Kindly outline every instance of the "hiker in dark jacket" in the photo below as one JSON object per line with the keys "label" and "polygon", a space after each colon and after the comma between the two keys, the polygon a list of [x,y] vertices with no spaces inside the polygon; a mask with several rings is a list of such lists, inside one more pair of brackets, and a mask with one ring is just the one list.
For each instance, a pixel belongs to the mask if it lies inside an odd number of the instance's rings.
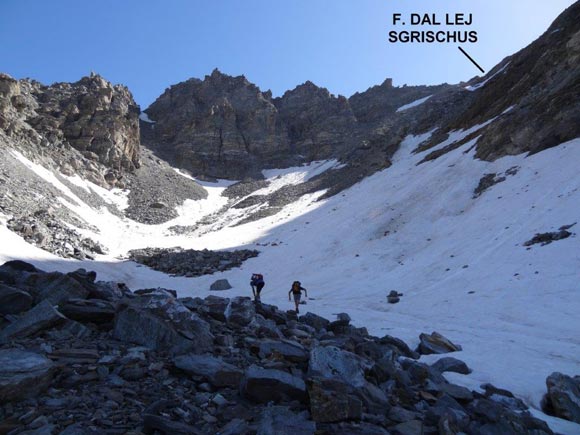
{"label": "hiker in dark jacket", "polygon": [[254,273],[252,275],[250,283],[254,297],[255,301],[259,302],[260,300],[260,293],[265,284],[263,277],[263,275],[261,274]]}
{"label": "hiker in dark jacket", "polygon": [[291,300],[291,296],[290,295],[292,294],[294,299],[295,305],[296,313],[299,313],[299,306],[301,298],[301,292],[304,291],[305,295],[306,298],[307,296],[307,290],[300,285],[302,284],[298,281],[294,281],[291,288],[289,292],[289,301]]}

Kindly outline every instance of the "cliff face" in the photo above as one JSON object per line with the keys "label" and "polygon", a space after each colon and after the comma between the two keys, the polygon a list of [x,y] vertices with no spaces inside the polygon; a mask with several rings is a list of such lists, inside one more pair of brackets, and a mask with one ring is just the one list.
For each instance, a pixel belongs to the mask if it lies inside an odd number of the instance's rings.
{"label": "cliff face", "polygon": [[[515,155],[525,152],[536,153],[580,136],[580,2],[576,2],[560,15],[545,33],[527,47],[503,60],[484,77],[471,80],[462,91],[463,109],[448,119],[440,120],[441,132],[469,128],[493,119],[494,121],[477,132],[478,137],[476,157],[486,160],[493,160],[506,155]],[[443,136],[435,134],[427,147],[437,144]],[[436,153],[431,157],[436,157],[441,153]]]}
{"label": "cliff face", "polygon": [[146,111],[155,124],[142,123],[142,139],[144,143],[178,166],[188,169],[197,175],[239,179],[248,176],[259,176],[262,168],[276,166],[288,166],[306,161],[340,157],[376,139],[376,129],[386,120],[396,117],[395,108],[436,91],[439,87],[419,87],[389,88],[386,94],[373,88],[362,94],[358,94],[350,100],[342,96],[336,96],[308,81],[278,98],[272,98],[270,92],[263,92],[244,77],[230,77],[215,70],[203,80],[191,79],[168,88]]}
{"label": "cliff face", "polygon": [[281,98],[277,98],[273,101],[278,110],[280,119],[286,130],[287,139],[291,146],[290,151],[300,154],[308,160],[313,160],[327,158],[334,155],[348,143],[356,126],[357,122],[347,99],[342,96],[334,97],[327,89],[319,87],[308,81],[294,89],[286,92]]}
{"label": "cliff face", "polygon": [[101,77],[93,74],[74,83],[58,83],[48,86],[29,80],[15,80],[4,74],[0,74],[0,139],[15,146],[31,156],[51,160],[64,173],[85,173],[90,180],[102,185],[116,185],[126,171],[132,171],[139,166],[139,126],[138,119],[139,109],[127,87],[112,84]]}
{"label": "cliff face", "polygon": [[275,153],[278,149],[287,147],[288,144],[278,123],[277,111],[268,94],[262,92],[243,77],[230,77],[215,71],[203,80],[191,79],[173,86],[166,90],[146,111],[150,118],[156,121],[151,133],[157,149],[173,161],[179,166],[189,169],[196,174],[219,175],[226,173],[234,177],[251,171],[258,157]]}
{"label": "cliff face", "polygon": [[168,88],[145,112],[156,124],[142,127],[151,130],[143,135],[144,141],[177,165],[189,169],[194,173],[217,177],[240,178],[247,176],[259,176],[259,172],[264,166],[277,165],[287,165],[317,158],[326,158],[345,143],[343,135],[351,129],[356,120],[345,97],[334,97],[326,90],[308,82],[285,94],[280,98],[272,99],[270,92],[263,92],[244,77],[230,77],[215,70],[203,80],[191,79]]}

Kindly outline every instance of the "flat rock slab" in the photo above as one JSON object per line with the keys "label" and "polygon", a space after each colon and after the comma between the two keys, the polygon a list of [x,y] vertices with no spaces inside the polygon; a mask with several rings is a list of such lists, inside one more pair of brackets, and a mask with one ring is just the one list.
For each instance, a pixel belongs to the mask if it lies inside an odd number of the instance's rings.
{"label": "flat rock slab", "polygon": [[452,357],[444,357],[435,362],[431,367],[442,373],[445,372],[453,372],[466,375],[472,372],[468,367],[465,362]]}
{"label": "flat rock slab", "polygon": [[0,314],[17,314],[27,310],[31,307],[33,300],[32,296],[29,293],[7,285],[0,284]]}
{"label": "flat rock slab", "polygon": [[60,311],[68,318],[81,322],[90,322],[98,324],[108,323],[113,321],[115,314],[115,308],[111,302],[96,299],[78,300],[70,300],[64,303],[60,307]]}
{"label": "flat rock slab", "polygon": [[61,349],[51,352],[48,356],[51,360],[56,360],[60,363],[77,364],[91,364],[95,363],[99,360],[100,356],[98,351],[93,349]]}
{"label": "flat rock slab", "polygon": [[155,315],[149,311],[129,307],[116,315],[113,336],[118,340],[140,344],[156,350],[168,350],[175,354],[194,353],[200,353],[209,349],[213,342],[213,337],[209,331],[209,326],[200,319],[192,319],[187,329],[176,329],[182,324],[173,323]]}
{"label": "flat rock slab", "polygon": [[247,369],[241,387],[242,394],[252,400],[259,403],[266,403],[270,401],[278,402],[286,400],[292,400],[305,401],[307,397],[305,383],[301,378],[291,375],[290,373],[274,369],[264,369],[258,366],[253,365]]}
{"label": "flat rock slab", "polygon": [[304,362],[309,360],[309,354],[302,345],[294,341],[288,340],[264,340],[259,343],[259,354],[262,359],[274,355],[279,355],[285,359],[294,362]]}
{"label": "flat rock slab", "polygon": [[0,352],[0,403],[8,402],[36,396],[48,388],[53,378],[56,371],[56,366],[47,358],[37,353],[15,349],[2,349]]}
{"label": "flat rock slab", "polygon": [[38,299],[47,300],[53,304],[57,305],[70,299],[84,299],[89,295],[90,291],[88,287],[74,278],[75,275],[63,274],[59,272],[52,272],[48,273],[31,274],[26,281],[26,285],[33,287],[38,293]]}
{"label": "flat rock slab", "polygon": [[205,378],[213,385],[217,387],[238,387],[243,376],[242,370],[231,364],[225,362],[220,358],[215,357],[208,355],[196,355],[191,354],[178,356],[173,360],[176,367],[191,375]]}
{"label": "flat rock slab", "polygon": [[417,350],[419,353],[424,355],[431,354],[440,354],[458,351],[462,350],[462,347],[453,343],[448,339],[442,335],[434,331],[431,335],[422,333],[419,338],[420,338],[420,343]]}
{"label": "flat rock slab", "polygon": [[367,384],[364,374],[365,362],[358,356],[352,353],[338,348],[334,346],[319,346],[311,350],[308,371],[309,376],[315,376],[329,379],[336,378],[341,380],[354,387],[361,387]]}
{"label": "flat rock slab", "polygon": [[4,328],[0,333],[0,342],[5,342],[13,338],[20,338],[30,336],[44,329],[47,329],[65,321],[67,319],[61,313],[54,308],[50,302],[45,300],[23,314],[18,320]]}

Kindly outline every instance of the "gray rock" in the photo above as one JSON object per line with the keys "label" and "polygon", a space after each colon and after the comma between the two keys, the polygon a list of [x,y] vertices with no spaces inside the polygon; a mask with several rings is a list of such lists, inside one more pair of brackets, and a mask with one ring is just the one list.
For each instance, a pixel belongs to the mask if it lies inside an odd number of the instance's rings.
{"label": "gray rock", "polygon": [[77,300],[70,300],[60,305],[59,310],[68,318],[81,322],[90,322],[98,324],[109,323],[113,321],[115,314],[115,307],[112,303],[103,300],[95,299]]}
{"label": "gray rock", "polygon": [[291,340],[262,340],[259,344],[259,354],[261,358],[266,358],[274,354],[280,356],[289,361],[296,362],[296,363],[308,361],[309,357],[309,354],[301,344]]}
{"label": "gray rock", "polygon": [[231,300],[227,298],[223,298],[216,296],[210,295],[205,298],[203,308],[211,317],[222,322],[226,320],[225,313],[228,306]]}
{"label": "gray rock", "polygon": [[37,300],[46,300],[55,305],[57,305],[70,299],[84,299],[90,294],[90,287],[87,286],[88,283],[83,283],[68,274],[63,274],[59,272],[35,274],[30,275],[26,281],[26,285],[34,288],[37,293]]}
{"label": "gray rock", "polygon": [[558,372],[555,372],[546,378],[546,383],[548,391],[545,397],[545,407],[558,417],[578,423],[580,423],[580,376],[571,377]]}
{"label": "gray rock", "polygon": [[334,379],[312,378],[308,384],[308,391],[310,402],[310,410],[314,421],[324,423],[337,422],[347,420],[361,420],[363,408],[361,400],[356,395],[356,390],[351,386],[339,380]]}
{"label": "gray rock", "polygon": [[246,326],[251,322],[255,315],[255,305],[250,298],[246,297],[234,297],[230,302],[227,308],[225,313],[227,321],[230,324],[241,326]]}
{"label": "gray rock", "polygon": [[471,371],[466,364],[462,361],[455,358],[449,357],[444,357],[435,362],[431,367],[437,370],[442,373],[445,372],[453,372],[466,375],[472,372]]}
{"label": "gray rock", "polygon": [[54,308],[49,301],[43,301],[23,314],[19,319],[5,327],[0,333],[0,342],[5,342],[13,338],[19,338],[26,337],[64,322],[66,319],[61,313]]}
{"label": "gray rock", "polygon": [[309,363],[308,374],[312,377],[320,377],[330,379],[334,378],[339,379],[354,387],[361,387],[367,383],[364,374],[365,369],[371,368],[371,365],[358,356],[350,352],[345,351],[334,346],[318,346],[311,350]]}
{"label": "gray rock", "polygon": [[402,340],[395,337],[388,335],[386,335],[379,339],[379,344],[386,344],[395,347],[401,355],[410,358],[414,359],[418,359],[420,355],[416,352],[410,349],[408,345]]}
{"label": "gray rock", "polygon": [[128,307],[116,315],[113,336],[119,340],[140,344],[153,349],[166,349],[175,354],[181,354],[189,352],[201,353],[209,349],[213,343],[213,337],[210,332],[207,323],[196,317],[190,312],[184,314],[189,316],[190,323],[184,325],[178,321],[162,318],[148,311]]}
{"label": "gray rock", "polygon": [[37,353],[9,348],[0,350],[0,403],[10,402],[36,396],[48,388],[56,372],[56,366],[47,358]]}
{"label": "gray rock", "polygon": [[17,314],[30,308],[32,304],[33,300],[32,296],[26,292],[0,283],[0,314]]}
{"label": "gray rock", "polygon": [[272,406],[263,409],[257,430],[257,435],[313,435],[316,430],[316,424],[312,421],[308,421],[304,413],[298,414],[292,412],[289,408],[280,406]]}
{"label": "gray rock", "polygon": [[439,384],[440,391],[446,393],[455,399],[458,400],[468,401],[473,400],[473,393],[468,389],[464,387],[458,385],[452,384]]}
{"label": "gray rock", "polygon": [[210,290],[215,291],[221,291],[231,289],[232,287],[228,281],[227,279],[219,279],[212,283],[210,287]]}
{"label": "gray rock", "polygon": [[220,358],[215,357],[208,355],[181,355],[174,359],[175,366],[189,374],[194,376],[198,376],[203,378],[216,387],[238,387],[243,376],[242,370],[232,365],[225,362]]}
{"label": "gray rock", "polygon": [[308,312],[304,315],[299,317],[300,321],[316,329],[317,331],[323,329],[327,328],[330,323],[330,321],[322,317],[317,315],[310,312]]}
{"label": "gray rock", "polygon": [[241,385],[241,391],[244,396],[254,401],[261,403],[265,403],[271,401],[278,402],[288,400],[294,400],[303,401],[307,399],[306,386],[302,379],[280,370],[270,369],[264,369],[258,366],[252,365],[246,370],[244,378]]}
{"label": "gray rock", "polygon": [[446,338],[437,332],[434,332],[430,335],[424,333],[420,334],[420,343],[417,350],[420,354],[440,354],[458,351],[462,350],[461,346],[456,345]]}

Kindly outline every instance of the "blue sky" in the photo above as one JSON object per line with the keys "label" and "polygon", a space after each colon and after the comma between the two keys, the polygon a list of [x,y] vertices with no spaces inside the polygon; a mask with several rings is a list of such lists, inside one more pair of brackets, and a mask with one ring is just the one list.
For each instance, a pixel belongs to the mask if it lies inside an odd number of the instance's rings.
{"label": "blue sky", "polygon": [[503,58],[522,48],[538,37],[573,0],[288,0],[216,0],[212,1],[190,0],[92,0],[0,0],[0,70],[18,78],[30,77],[47,84],[59,81],[74,81],[94,70],[113,82],[127,85],[144,109],[170,85],[192,77],[202,78],[216,67],[231,75],[243,74],[263,90],[271,89],[276,97],[308,79],[334,93],[349,96],[392,77],[395,85],[454,83],[471,78],[480,73],[457,49],[456,44],[388,44],[393,13],[472,13],[474,24],[469,28],[478,32],[479,42],[461,45],[488,71]]}

